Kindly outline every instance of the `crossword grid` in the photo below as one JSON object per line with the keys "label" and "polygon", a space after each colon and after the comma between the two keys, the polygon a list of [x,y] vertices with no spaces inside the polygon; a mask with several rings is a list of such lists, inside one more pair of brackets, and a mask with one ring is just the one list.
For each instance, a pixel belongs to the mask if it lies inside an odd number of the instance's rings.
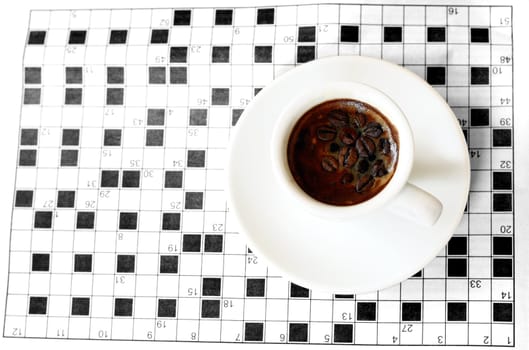
{"label": "crossword grid", "polygon": [[[10,269],[4,331],[5,337],[233,342],[462,345],[514,346],[512,79],[512,7],[350,5],[330,4],[258,8],[32,11],[24,60],[24,95],[22,103],[20,141],[10,245]],[[467,210],[452,240],[427,267],[402,284],[374,293],[362,295],[327,295],[290,283],[260,261],[234,232],[223,192],[223,168],[230,131],[253,96],[276,77],[301,63],[325,56],[354,54],[378,57],[401,64],[427,80],[450,103],[465,133],[471,158],[472,181]]]}

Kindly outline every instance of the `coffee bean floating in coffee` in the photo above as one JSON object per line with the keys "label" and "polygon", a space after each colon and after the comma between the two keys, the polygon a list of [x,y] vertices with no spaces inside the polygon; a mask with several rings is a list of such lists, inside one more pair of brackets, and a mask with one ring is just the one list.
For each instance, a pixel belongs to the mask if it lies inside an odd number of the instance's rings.
{"label": "coffee bean floating in coffee", "polygon": [[296,123],[290,135],[287,148],[287,157],[290,170],[298,185],[310,196],[324,203],[340,206],[354,205],[365,201],[375,196],[388,184],[396,169],[398,157],[398,134],[395,128],[383,114],[369,104],[351,99],[339,99],[324,102],[307,111]]}

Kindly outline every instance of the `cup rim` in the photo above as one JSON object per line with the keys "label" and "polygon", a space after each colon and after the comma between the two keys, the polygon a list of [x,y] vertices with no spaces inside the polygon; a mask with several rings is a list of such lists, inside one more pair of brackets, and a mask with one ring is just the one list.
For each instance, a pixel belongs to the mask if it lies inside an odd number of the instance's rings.
{"label": "cup rim", "polygon": [[[297,94],[284,108],[275,125],[271,140],[271,156],[275,175],[278,181],[289,194],[301,205],[316,215],[336,219],[343,219],[356,215],[362,215],[385,205],[400,192],[406,183],[411,172],[414,154],[413,137],[410,126],[404,114],[396,102],[383,92],[373,87],[360,82],[342,81],[334,81],[323,85],[315,86],[308,86]],[[321,202],[307,194],[296,182],[289,168],[287,158],[287,150],[288,140],[294,126],[304,113],[320,103],[341,98],[358,100],[369,104],[377,108],[394,126],[398,130],[399,144],[398,157],[395,171],[391,179],[381,191],[366,201],[348,206],[339,206]]]}

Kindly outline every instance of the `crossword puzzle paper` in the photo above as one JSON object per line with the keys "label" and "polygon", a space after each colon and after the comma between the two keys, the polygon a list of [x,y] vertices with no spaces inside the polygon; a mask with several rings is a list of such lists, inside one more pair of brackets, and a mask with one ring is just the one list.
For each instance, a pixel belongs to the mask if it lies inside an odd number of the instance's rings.
{"label": "crossword puzzle paper", "polygon": [[[23,64],[24,74],[17,169],[11,233],[9,279],[4,331],[5,337],[280,343],[401,344],[514,346],[514,325],[512,89],[512,8],[508,6],[396,6],[328,4],[250,8],[153,9],[50,11],[31,11]],[[405,282],[388,289],[366,295],[326,295],[286,281],[254,255],[238,235],[225,201],[223,174],[229,137],[247,103],[267,84],[296,65],[324,56],[357,54],[382,58],[402,65],[424,78],[450,103],[467,138],[472,166],[472,185],[466,212],[453,238],[429,265]]]}

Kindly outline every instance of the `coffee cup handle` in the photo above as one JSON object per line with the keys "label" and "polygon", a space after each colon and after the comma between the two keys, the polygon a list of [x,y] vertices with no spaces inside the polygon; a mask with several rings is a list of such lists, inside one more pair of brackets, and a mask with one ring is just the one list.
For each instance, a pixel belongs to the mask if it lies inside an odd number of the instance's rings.
{"label": "coffee cup handle", "polygon": [[443,207],[442,203],[435,197],[431,194],[416,186],[410,183],[407,183],[397,196],[392,201],[389,207],[391,211],[400,216],[420,224],[431,226],[435,224],[440,217]]}

